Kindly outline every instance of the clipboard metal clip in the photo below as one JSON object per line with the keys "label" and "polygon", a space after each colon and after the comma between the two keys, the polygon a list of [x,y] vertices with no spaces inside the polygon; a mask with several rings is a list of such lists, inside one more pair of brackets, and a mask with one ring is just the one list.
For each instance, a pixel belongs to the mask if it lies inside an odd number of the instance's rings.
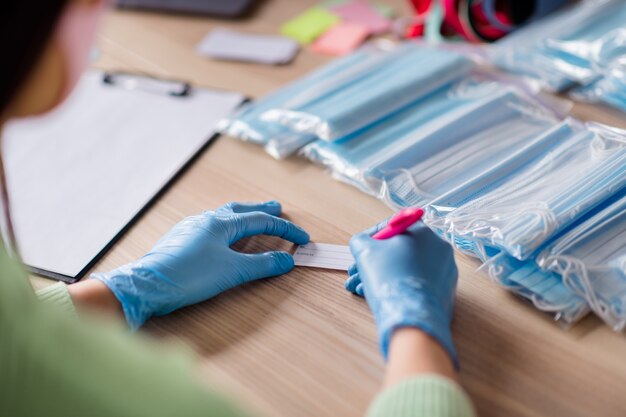
{"label": "clipboard metal clip", "polygon": [[178,97],[185,97],[191,94],[192,88],[189,83],[181,81],[162,79],[154,77],[124,72],[105,72],[103,76],[103,83],[116,86],[131,91],[143,91],[158,94],[163,94]]}

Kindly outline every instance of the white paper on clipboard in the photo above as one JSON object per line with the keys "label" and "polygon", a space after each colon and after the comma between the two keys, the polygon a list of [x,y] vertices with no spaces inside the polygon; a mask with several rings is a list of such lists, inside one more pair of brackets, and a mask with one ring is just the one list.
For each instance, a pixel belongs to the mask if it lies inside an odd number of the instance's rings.
{"label": "white paper on clipboard", "polygon": [[195,88],[186,97],[175,97],[166,93],[104,84],[102,71],[91,71],[85,76],[72,96],[57,110],[46,116],[12,122],[6,127],[3,137],[3,148],[12,216],[18,245],[24,262],[28,267],[73,279],[81,273],[184,166],[215,136],[217,122],[231,113],[245,99],[241,94]]}

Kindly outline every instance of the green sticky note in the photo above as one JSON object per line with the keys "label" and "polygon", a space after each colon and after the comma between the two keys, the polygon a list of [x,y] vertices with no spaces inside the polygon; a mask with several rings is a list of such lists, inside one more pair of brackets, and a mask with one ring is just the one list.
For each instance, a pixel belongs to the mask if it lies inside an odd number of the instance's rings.
{"label": "green sticky note", "polygon": [[339,17],[319,7],[315,7],[306,11],[298,16],[282,25],[280,30],[283,35],[294,39],[302,44],[309,44],[322,34],[332,26],[339,22]]}

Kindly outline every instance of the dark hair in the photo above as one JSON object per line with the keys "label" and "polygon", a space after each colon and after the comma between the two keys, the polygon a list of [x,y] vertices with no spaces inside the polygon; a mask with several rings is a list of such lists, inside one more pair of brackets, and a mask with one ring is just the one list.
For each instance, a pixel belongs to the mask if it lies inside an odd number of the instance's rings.
{"label": "dark hair", "polygon": [[33,70],[55,29],[60,16],[69,0],[49,0],[34,2],[18,0],[5,2],[0,13],[0,50],[2,54],[3,65],[0,65],[0,116],[4,113],[17,92]]}
{"label": "dark hair", "polygon": [[[4,114],[17,93],[34,69],[50,39],[57,25],[59,19],[66,5],[69,0],[48,0],[37,2],[21,1],[7,1],[0,15],[0,51],[2,51],[4,64],[0,66],[0,117]],[[0,158],[0,197],[3,203],[0,215],[3,219],[5,235],[9,241],[0,242],[0,247],[4,246],[14,258],[19,259],[19,252],[15,238],[10,212],[10,205],[3,164]]]}

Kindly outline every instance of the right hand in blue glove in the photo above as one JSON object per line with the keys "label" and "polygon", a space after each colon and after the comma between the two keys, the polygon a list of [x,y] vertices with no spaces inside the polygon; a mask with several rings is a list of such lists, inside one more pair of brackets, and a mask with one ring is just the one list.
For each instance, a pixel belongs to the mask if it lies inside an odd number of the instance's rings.
{"label": "right hand in blue glove", "polygon": [[245,254],[233,250],[230,246],[242,238],[260,234],[277,236],[297,244],[307,244],[310,237],[304,230],[290,222],[278,217],[281,213],[281,204],[273,202],[254,204],[230,203],[218,209],[184,219],[171,230],[142,258],[108,273],[93,274],[92,278],[102,281],[114,294],[121,303],[127,320],[132,329],[136,329],[152,316],[167,314],[179,308],[203,301],[229,289],[253,280],[285,274],[295,267],[292,256],[286,252],[269,252],[258,254]]}
{"label": "right hand in blue glove", "polygon": [[458,361],[451,334],[450,326],[453,313],[456,284],[458,275],[452,248],[423,224],[419,222],[402,234],[386,240],[376,240],[370,237],[379,229],[375,227],[353,237],[350,243],[351,251],[357,263],[350,268],[346,288],[353,293],[364,296],[373,313],[377,325],[382,353],[386,360],[391,336],[396,329],[404,327],[417,327],[437,340],[446,350],[458,369]]}

